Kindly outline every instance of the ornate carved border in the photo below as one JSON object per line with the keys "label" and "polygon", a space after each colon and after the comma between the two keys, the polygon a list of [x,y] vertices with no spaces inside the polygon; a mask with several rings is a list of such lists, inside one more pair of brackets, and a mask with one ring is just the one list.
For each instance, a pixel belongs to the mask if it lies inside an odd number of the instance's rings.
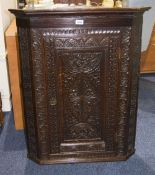
{"label": "ornate carved border", "polygon": [[24,115],[26,128],[27,142],[28,148],[28,152],[31,157],[37,157],[38,153],[37,142],[36,120],[35,108],[33,98],[34,98],[33,89],[33,81],[31,77],[32,75],[32,68],[30,50],[30,40],[29,29],[25,28],[18,28],[18,35],[20,51],[20,59],[22,79],[23,101],[24,99]]}

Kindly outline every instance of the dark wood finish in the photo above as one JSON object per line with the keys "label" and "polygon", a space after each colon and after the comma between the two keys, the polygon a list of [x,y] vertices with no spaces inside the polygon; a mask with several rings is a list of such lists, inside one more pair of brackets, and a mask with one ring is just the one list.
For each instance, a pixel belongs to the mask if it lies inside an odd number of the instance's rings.
{"label": "dark wood finish", "polygon": [[[41,163],[63,163],[125,160],[134,153],[137,109],[137,95],[141,41],[142,13],[150,8],[129,9],[95,9],[75,10],[36,10],[32,11],[26,10],[10,10],[16,15],[19,39],[21,60],[22,82],[25,114],[28,154],[31,159]],[[75,25],[76,19],[85,21],[83,25]]]}

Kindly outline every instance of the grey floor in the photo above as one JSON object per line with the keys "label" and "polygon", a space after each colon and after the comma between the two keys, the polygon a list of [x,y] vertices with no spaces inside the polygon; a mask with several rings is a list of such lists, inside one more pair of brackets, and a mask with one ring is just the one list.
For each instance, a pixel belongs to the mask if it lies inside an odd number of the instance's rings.
{"label": "grey floor", "polygon": [[136,153],[128,160],[124,162],[98,163],[69,164],[61,165],[47,165],[41,166],[27,159],[26,154],[26,150],[24,134],[22,131],[15,131],[13,124],[13,113],[5,113],[5,125],[2,132],[0,136],[0,175],[155,175],[155,75],[142,76],[140,80],[139,100],[138,117],[137,128],[136,149]]}

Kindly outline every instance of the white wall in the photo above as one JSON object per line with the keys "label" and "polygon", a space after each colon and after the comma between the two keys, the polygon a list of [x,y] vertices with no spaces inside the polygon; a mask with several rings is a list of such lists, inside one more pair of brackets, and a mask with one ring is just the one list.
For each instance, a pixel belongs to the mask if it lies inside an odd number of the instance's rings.
{"label": "white wall", "polygon": [[10,23],[13,16],[8,12],[8,8],[15,8],[16,6],[16,0],[0,0],[0,90],[2,97],[2,110],[5,111],[10,111],[11,109],[11,97],[10,93],[9,82],[7,66],[7,57],[4,38],[4,32]]}
{"label": "white wall", "polygon": [[1,7],[2,13],[1,11],[2,16],[3,28],[4,32],[8,26],[9,25],[11,20],[12,20],[13,16],[8,10],[10,8],[16,8],[16,2],[18,1],[14,0],[0,0]]}
{"label": "white wall", "polygon": [[147,12],[145,12],[144,16],[143,27],[142,42],[142,50],[146,50],[149,42],[153,26],[155,22],[155,0],[129,0],[130,7],[131,6],[137,6],[135,7],[140,6],[138,7],[143,6],[148,6],[153,8]]}

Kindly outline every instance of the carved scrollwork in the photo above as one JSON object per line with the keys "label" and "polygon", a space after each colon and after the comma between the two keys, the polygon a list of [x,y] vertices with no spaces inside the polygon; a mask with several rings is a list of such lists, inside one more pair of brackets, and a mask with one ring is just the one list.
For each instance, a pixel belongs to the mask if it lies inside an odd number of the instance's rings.
{"label": "carved scrollwork", "polygon": [[85,51],[87,52],[83,53],[74,51],[76,52],[72,53],[63,53],[64,57],[63,59],[65,71],[67,71],[74,74],[86,73],[84,74],[94,71],[94,69],[98,67],[100,63],[102,56],[102,52],[98,52],[97,54],[97,52],[93,53]]}

